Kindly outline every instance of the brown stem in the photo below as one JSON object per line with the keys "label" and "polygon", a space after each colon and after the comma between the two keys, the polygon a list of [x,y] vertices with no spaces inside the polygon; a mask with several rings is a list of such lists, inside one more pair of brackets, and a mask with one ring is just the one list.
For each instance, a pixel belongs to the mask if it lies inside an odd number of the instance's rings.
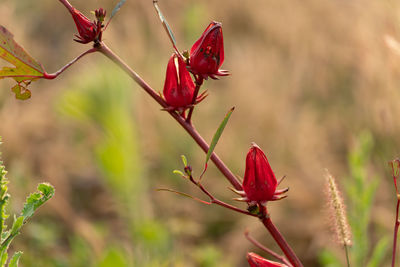
{"label": "brown stem", "polygon": [[260,249],[274,257],[279,260],[285,264],[290,267],[292,266],[288,261],[287,259],[280,255],[276,253],[270,249],[264,246],[252,237],[250,235],[248,231],[247,230],[244,234],[247,239],[254,245]]}
{"label": "brown stem", "polygon": [[[99,44],[98,51],[106,56],[120,67],[134,80],[157,102],[164,108],[169,107],[164,100],[135,72],[120,58],[116,55],[102,42]],[[273,224],[269,217],[262,218],[262,222],[269,231],[288,259],[294,267],[301,267],[303,266],[295,254],[278,230]],[[185,121],[185,119],[174,111],[168,111],[169,114],[182,126],[201,148],[206,153],[209,151],[209,146],[202,137],[195,129],[193,125]],[[211,159],[217,167],[226,178],[234,187],[237,190],[243,190],[240,182],[215,153],[212,153]]]}
{"label": "brown stem", "polygon": [[395,265],[396,256],[397,244],[397,238],[399,226],[400,225],[399,218],[399,213],[400,199],[397,200],[396,209],[396,216],[394,229],[393,240],[392,260],[392,267],[396,266]]}
{"label": "brown stem", "polygon": [[75,63],[80,59],[86,55],[94,52],[98,51],[98,49],[94,47],[84,52],[80,55],[67,64],[55,73],[49,74],[45,72],[43,76],[43,78],[48,79],[54,79],[63,72]]}

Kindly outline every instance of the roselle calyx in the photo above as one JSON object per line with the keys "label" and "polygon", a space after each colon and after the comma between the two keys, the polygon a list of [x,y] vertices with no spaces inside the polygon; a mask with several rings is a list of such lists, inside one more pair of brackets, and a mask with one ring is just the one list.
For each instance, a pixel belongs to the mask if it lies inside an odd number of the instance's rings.
{"label": "roselle calyx", "polygon": [[287,267],[287,265],[280,263],[272,261],[265,259],[257,254],[252,252],[247,254],[247,259],[250,266],[251,267]]}
{"label": "roselle calyx", "polygon": [[252,145],[247,155],[246,160],[246,165],[244,178],[243,183],[243,188],[245,199],[248,202],[258,203],[262,204],[268,201],[278,200],[284,198],[283,193],[287,192],[288,189],[278,190],[277,189],[278,182],[272,169],[263,151],[253,142]]}
{"label": "roselle calyx", "polygon": [[201,37],[196,41],[192,47],[190,52],[190,56],[189,60],[190,70],[193,74],[198,75],[204,79],[210,77],[217,80],[217,76],[224,76],[229,75],[228,71],[219,69],[224,61],[224,50],[222,28],[222,24],[218,22],[212,21],[203,33]]}
{"label": "roselle calyx", "polygon": [[77,38],[73,40],[83,44],[86,44],[93,41],[97,42],[101,41],[102,33],[102,27],[103,27],[102,23],[107,12],[102,8],[97,9],[94,13],[98,21],[91,21],[84,15],[78,10],[69,4],[69,2],[63,3],[68,9],[72,16],[76,25],[78,33],[75,37]]}
{"label": "roselle calyx", "polygon": [[195,86],[193,81],[186,67],[184,60],[176,54],[174,53],[171,57],[168,63],[166,73],[166,77],[164,85],[163,93],[166,103],[171,107],[177,110],[182,111],[189,107],[192,103]]}

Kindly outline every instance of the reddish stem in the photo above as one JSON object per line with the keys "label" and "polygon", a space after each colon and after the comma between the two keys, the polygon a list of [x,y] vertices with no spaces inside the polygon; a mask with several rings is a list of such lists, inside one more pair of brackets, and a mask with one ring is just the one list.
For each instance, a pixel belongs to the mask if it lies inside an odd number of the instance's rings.
{"label": "reddish stem", "polygon": [[294,252],[288,244],[282,235],[272,222],[268,214],[265,217],[261,219],[262,222],[276,242],[284,253],[290,262],[294,267],[300,267],[304,266],[302,264]]}
{"label": "reddish stem", "polygon": [[[134,71],[120,58],[116,55],[102,42],[99,44],[98,51],[106,56],[120,67],[134,80],[157,102],[164,108],[168,107],[165,101]],[[301,267],[303,266],[295,254],[278,230],[273,224],[269,217],[265,217],[261,219],[263,223],[294,267]],[[174,111],[167,111],[188,133],[202,149],[206,154],[209,150],[209,146],[202,137],[195,129],[193,125],[185,121],[185,119]],[[237,190],[242,190],[242,186],[240,182],[215,153],[212,153],[211,159],[221,172],[234,187]]]}
{"label": "reddish stem", "polygon": [[[136,82],[158,103],[164,108],[168,107],[167,103],[163,100],[157,92],[153,89],[134,71],[120,58],[116,55],[102,42],[97,50],[102,53],[123,69],[132,79]],[[167,110],[170,115],[181,125],[196,142],[206,154],[209,150],[209,146],[207,143],[191,124],[185,121],[185,119],[174,111]],[[219,157],[214,152],[210,158],[221,172],[237,190],[243,190],[240,182]]]}
{"label": "reddish stem", "polygon": [[189,111],[188,116],[186,120],[187,123],[191,124],[191,119],[192,115],[196,102],[199,91],[201,86],[203,82],[203,78],[201,77],[196,77],[195,75],[196,79],[196,85],[193,96],[192,101],[192,106]]}
{"label": "reddish stem", "polygon": [[[399,218],[399,213],[400,199],[397,199],[396,210],[396,216],[394,229],[393,240],[392,260],[392,267],[396,266],[395,265],[396,256],[397,244],[397,238],[399,226],[400,225]],[[398,198],[400,197],[398,196],[397,196]]]}
{"label": "reddish stem", "polygon": [[49,74],[45,72],[43,75],[43,78],[48,79],[54,79],[63,72],[75,63],[80,59],[86,55],[94,52],[98,51],[98,49],[94,47],[86,51],[74,59],[59,70],[56,72],[52,74]]}
{"label": "reddish stem", "polygon": [[260,249],[274,257],[279,260],[285,264],[290,267],[292,266],[288,261],[287,259],[280,255],[276,253],[270,249],[264,246],[252,237],[250,235],[248,231],[247,230],[244,234],[247,239],[254,245]]}
{"label": "reddish stem", "polygon": [[66,0],[59,0],[71,13],[73,9],[73,6]]}

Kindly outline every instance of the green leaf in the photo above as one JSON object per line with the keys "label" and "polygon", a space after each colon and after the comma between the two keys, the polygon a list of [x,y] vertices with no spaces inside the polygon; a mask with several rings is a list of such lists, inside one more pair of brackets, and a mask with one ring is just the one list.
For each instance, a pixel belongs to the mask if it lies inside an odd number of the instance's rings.
{"label": "green leaf", "polygon": [[173,173],[176,174],[177,174],[184,177],[184,175],[181,171],[177,170],[174,170]]}
{"label": "green leaf", "polygon": [[181,155],[182,161],[185,167],[188,165],[187,158],[183,155]]}
{"label": "green leaf", "polygon": [[30,98],[31,94],[27,87],[31,82],[35,80],[43,77],[45,72],[42,66],[27,53],[19,44],[14,41],[13,36],[6,28],[0,25],[0,57],[16,67],[3,67],[0,71],[0,79],[5,78],[13,78],[18,84],[11,88],[15,94],[17,99],[24,100]]}
{"label": "green leaf", "polygon": [[201,178],[207,169],[208,165],[208,162],[211,157],[212,154],[227,124],[230,117],[234,110],[234,107],[232,107],[228,112],[215,133],[212,140],[208,151],[206,156],[206,160],[204,169],[200,177]]}
{"label": "green leaf", "polygon": [[24,222],[31,217],[37,208],[38,208],[51,198],[54,195],[55,191],[54,187],[47,183],[42,183],[38,185],[37,192],[31,194],[27,199],[22,210],[21,214],[24,218]]}
{"label": "green leaf", "polygon": [[2,254],[1,252],[0,265],[1,267],[5,266],[6,263],[8,258],[8,253],[5,251],[4,250]]}
{"label": "green leaf", "polygon": [[157,0],[153,0],[153,4],[163,25],[163,26],[167,33],[175,49],[179,54],[179,52],[177,49],[176,40],[172,31],[172,30],[169,25],[162,13],[157,3],[159,1]]}
{"label": "green leaf", "polygon": [[112,11],[111,15],[109,20],[111,20],[112,17],[119,11],[122,6],[126,1],[127,0],[121,0],[114,8]]}
{"label": "green leaf", "polygon": [[386,237],[382,237],[375,246],[372,253],[372,256],[371,256],[369,261],[367,267],[378,267],[383,265],[383,261],[385,258],[389,246],[390,240]]}
{"label": "green leaf", "polygon": [[8,267],[18,267],[19,258],[20,258],[23,253],[20,251],[19,251],[15,253],[11,259],[9,264]]}
{"label": "green leaf", "polygon": [[11,236],[15,235],[19,233],[19,231],[23,225],[24,221],[24,217],[22,216],[17,217],[19,218],[14,217],[14,221],[10,232],[10,236]]}

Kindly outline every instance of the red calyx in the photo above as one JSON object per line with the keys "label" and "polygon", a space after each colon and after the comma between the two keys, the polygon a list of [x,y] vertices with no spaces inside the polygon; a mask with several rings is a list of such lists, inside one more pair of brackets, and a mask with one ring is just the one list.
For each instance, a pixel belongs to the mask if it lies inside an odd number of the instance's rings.
{"label": "red calyx", "polygon": [[[78,38],[73,40],[84,44],[101,39],[101,22],[99,21],[96,23],[91,21],[78,10],[72,7],[70,10],[72,16],[76,24],[79,35],[74,35]],[[98,13],[102,15],[106,15],[103,9],[98,9],[102,11],[95,11]]]}
{"label": "red calyx", "polygon": [[178,54],[173,54],[170,59],[167,66],[165,83],[164,85],[163,94],[167,104],[175,109],[182,111],[189,107],[192,103],[195,86],[191,77],[182,58],[177,55]]}
{"label": "red calyx", "polygon": [[218,70],[222,64],[224,60],[224,50],[222,28],[222,24],[214,21],[215,22],[211,22],[202,35],[194,44],[191,49],[189,62],[190,66],[190,70],[195,74],[200,76],[205,79],[210,77],[217,80],[217,76],[225,76],[230,74],[226,70]]}
{"label": "red calyx", "polygon": [[246,166],[244,178],[243,183],[243,189],[246,195],[247,200],[251,202],[253,201],[259,203],[268,201],[272,200],[276,200],[277,196],[276,197],[277,180],[264,153],[257,145],[253,143],[247,155],[246,160]]}
{"label": "red calyx", "polygon": [[251,267],[287,267],[287,265],[280,263],[268,260],[263,258],[255,253],[252,252],[247,254],[247,259],[250,266]]}

